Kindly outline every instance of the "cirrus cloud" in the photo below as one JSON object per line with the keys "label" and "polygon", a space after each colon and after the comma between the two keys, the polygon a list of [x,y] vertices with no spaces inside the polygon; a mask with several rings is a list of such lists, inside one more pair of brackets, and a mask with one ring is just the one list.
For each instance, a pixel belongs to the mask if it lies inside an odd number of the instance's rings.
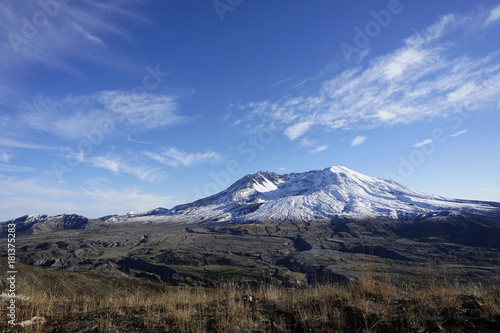
{"label": "cirrus cloud", "polygon": [[165,149],[159,153],[145,151],[144,154],[153,160],[165,165],[173,167],[186,166],[186,167],[191,166],[195,164],[203,163],[218,162],[222,157],[217,153],[212,151],[208,151],[203,153],[187,153],[171,147]]}
{"label": "cirrus cloud", "polygon": [[327,145],[322,145],[320,146],[319,146],[309,151],[309,154],[316,154],[323,151],[327,150],[330,147]]}
{"label": "cirrus cloud", "polygon": [[356,136],[352,141],[350,145],[352,147],[354,147],[362,144],[366,141],[367,137],[363,136]]}
{"label": "cirrus cloud", "polygon": [[307,95],[301,92],[266,101],[242,103],[237,107],[247,111],[247,123],[271,124],[284,129],[284,134],[292,141],[306,133],[309,128],[313,127],[326,131],[372,129],[384,126],[403,125],[453,114],[464,108],[473,111],[489,106],[497,106],[500,102],[500,56],[499,52],[467,53],[455,47],[458,43],[453,39],[458,38],[455,32],[460,29],[474,30],[481,34],[489,33],[477,22],[496,19],[498,7],[490,11],[489,16],[484,13],[475,12],[469,15],[446,15],[429,27],[408,37],[400,48],[376,58],[364,64],[351,67],[328,77],[323,73],[315,79],[305,80],[301,87],[301,91],[307,91]]}
{"label": "cirrus cloud", "polygon": [[178,114],[178,96],[148,93],[140,94],[135,94],[123,91],[101,91],[87,95],[69,95],[61,99],[48,98],[41,96],[36,97],[33,102],[23,104],[17,117],[17,126],[48,132],[62,137],[79,139],[85,138],[85,134],[94,131],[104,124],[111,127],[131,131],[146,131],[152,129],[181,124],[191,119]]}
{"label": "cirrus cloud", "polygon": [[460,131],[459,131],[449,135],[452,137],[456,137],[466,133],[469,130],[465,129]]}
{"label": "cirrus cloud", "polygon": [[426,139],[418,142],[413,145],[412,147],[416,148],[424,146],[432,143],[433,141],[433,139],[429,139],[431,138],[427,139]]}
{"label": "cirrus cloud", "polygon": [[292,141],[296,139],[306,133],[307,131],[314,123],[310,121],[305,121],[293,125],[285,129],[285,135]]}
{"label": "cirrus cloud", "polygon": [[97,156],[89,159],[88,163],[92,166],[97,168],[101,168],[113,171],[113,173],[118,174],[128,174],[137,177],[143,181],[153,183],[157,183],[163,179],[163,175],[159,172],[160,168],[153,168],[149,166],[145,165],[134,166],[129,164],[124,160],[120,158],[113,158],[105,156]]}
{"label": "cirrus cloud", "polygon": [[[75,68],[66,60],[70,57],[77,58],[84,58],[96,60],[95,53],[88,50],[105,50],[107,46],[106,38],[118,37],[127,40],[132,40],[126,28],[130,23],[147,22],[130,6],[141,2],[132,0],[126,2],[114,0],[104,2],[95,0],[83,1],[8,1],[0,3],[0,13],[2,17],[1,34],[7,38],[0,39],[0,50],[5,67],[0,66],[0,71],[20,67],[32,63],[41,63],[50,67],[70,72],[76,72]],[[44,18],[46,24],[40,24],[34,20]],[[32,25],[31,29],[23,28]]]}

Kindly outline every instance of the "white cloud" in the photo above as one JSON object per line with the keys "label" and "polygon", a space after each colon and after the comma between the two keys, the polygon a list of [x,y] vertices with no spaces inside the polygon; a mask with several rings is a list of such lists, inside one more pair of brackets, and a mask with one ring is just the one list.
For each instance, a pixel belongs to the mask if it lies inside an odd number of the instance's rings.
{"label": "white cloud", "polygon": [[111,158],[103,156],[96,157],[92,158],[87,162],[92,166],[97,168],[101,168],[113,171],[116,174],[128,174],[137,177],[143,181],[152,183],[156,183],[160,181],[164,178],[159,172],[160,169],[142,165],[143,166],[132,166],[127,164],[123,159],[117,158]]}
{"label": "white cloud", "polygon": [[314,146],[318,144],[318,141],[314,139],[310,139],[309,137],[306,137],[302,139],[299,146],[301,148],[305,148]]}
{"label": "white cloud", "polygon": [[14,155],[9,154],[5,152],[1,152],[3,153],[0,153],[0,161],[7,163],[8,163],[13,156]]}
{"label": "white cloud", "polygon": [[396,79],[403,77],[404,73],[409,70],[418,66],[423,63],[428,55],[426,51],[421,49],[413,48],[404,48],[398,50],[392,55],[387,57],[385,65],[383,63],[384,69],[384,73],[385,77],[389,80]]}
{"label": "white cloud", "polygon": [[127,141],[130,142],[142,144],[150,145],[153,143],[149,142],[141,141],[132,139],[129,134],[128,136],[127,134]]}
{"label": "white cloud", "polygon": [[165,149],[160,153],[150,152],[144,152],[145,155],[154,160],[162,164],[174,167],[183,166],[191,166],[195,164],[211,162],[216,162],[221,160],[221,156],[217,152],[208,151],[204,153],[188,153],[184,152],[172,147]]}
{"label": "white cloud", "polygon": [[465,133],[469,130],[465,129],[460,131],[459,131],[450,135],[452,137],[456,137]]}
{"label": "white cloud", "polygon": [[168,95],[146,94],[141,95],[114,91],[107,91],[100,94],[98,101],[102,103],[105,109],[111,111],[110,116],[123,124],[139,128],[149,129],[167,126],[181,123],[186,119],[177,115],[176,112],[178,108],[177,97]]}
{"label": "white cloud", "polygon": [[20,193],[21,196],[28,194],[41,197],[54,198],[63,197],[67,195],[72,193],[72,192],[60,187],[46,186],[49,184],[44,184],[40,179],[34,178],[26,178],[21,180],[17,180],[14,178],[6,177],[0,174],[0,194],[4,197],[10,197],[11,195],[15,195]]}
{"label": "white cloud", "polygon": [[31,167],[22,166],[18,166],[6,163],[0,163],[0,171],[7,172],[31,172],[35,171],[35,169]]}
{"label": "white cloud", "polygon": [[319,146],[315,148],[310,150],[309,153],[310,154],[316,154],[323,151],[327,150],[330,147],[327,145],[322,145],[320,146]]}
{"label": "white cloud", "polygon": [[306,133],[306,132],[313,124],[313,122],[309,121],[305,121],[293,125],[287,128],[286,128],[284,133],[289,139],[293,141],[294,140]]}
{"label": "white cloud", "polygon": [[83,189],[84,196],[92,202],[85,207],[84,207],[86,211],[91,211],[98,216],[103,216],[109,214],[124,214],[130,211],[143,212],[151,210],[158,207],[168,207],[168,208],[177,203],[172,197],[164,196],[151,193],[144,193],[140,188],[135,187],[117,190],[97,188]]}
{"label": "white cloud", "polygon": [[114,172],[114,173],[118,173],[120,169],[120,161],[118,160],[112,159],[105,157],[100,156],[102,157],[96,157],[91,160],[91,165],[98,168],[102,168],[110,170]]}
{"label": "white cloud", "polygon": [[414,46],[420,46],[434,41],[439,39],[445,35],[449,30],[453,30],[456,26],[463,22],[467,20],[466,18],[460,18],[453,14],[449,14],[444,16],[438,21],[425,29],[421,32],[417,32],[404,41],[409,45]]}
{"label": "white cloud", "polygon": [[366,141],[367,137],[363,136],[356,136],[352,141],[350,145],[352,147],[354,147],[362,144]]}
{"label": "white cloud", "polygon": [[[87,1],[64,1],[55,1],[49,2],[43,1],[9,1],[0,3],[0,11],[2,18],[2,24],[0,28],[1,35],[5,37],[0,42],[0,51],[4,63],[9,67],[17,68],[32,63],[42,63],[49,66],[67,71],[75,72],[66,60],[69,57],[88,58],[96,61],[96,53],[89,50],[101,50],[107,46],[104,37],[115,36],[130,40],[129,36],[124,27],[127,23],[143,21],[129,5],[138,2],[134,1],[121,2],[113,0],[105,3],[94,0]],[[45,15],[48,24],[40,27],[33,26],[35,13],[45,14],[46,10],[41,7],[40,3],[49,3],[50,15]],[[24,24],[23,17],[37,30],[28,36],[21,31]]]}
{"label": "white cloud", "polygon": [[[329,77],[323,73],[314,80],[307,81],[300,93],[284,96],[275,100],[244,103],[237,106],[248,111],[247,124],[272,124],[276,127],[285,129],[285,135],[292,140],[304,135],[311,126],[327,130],[358,130],[371,129],[386,125],[409,124],[415,122],[453,114],[464,108],[473,111],[489,106],[497,106],[500,102],[500,54],[496,53],[485,54],[481,56],[459,53],[455,47],[459,41],[450,42],[449,38],[459,38],[455,32],[460,29],[475,28],[471,27],[477,20],[473,13],[469,16],[447,15],[428,28],[407,38],[404,45],[398,49],[374,59],[371,62],[346,69]],[[304,89],[308,91],[308,95],[303,94]]]}
{"label": "white cloud", "polygon": [[[27,103],[21,107],[18,119],[18,126],[22,126],[51,133],[66,138],[88,139],[88,135],[96,135],[96,140],[109,129],[119,128],[133,131],[141,131],[175,125],[185,122],[188,118],[177,114],[178,107],[177,96],[148,93],[142,94],[134,94],[122,91],[101,91],[89,95],[69,96],[59,100],[39,96],[31,103]],[[106,126],[106,131],[103,131],[103,126]]]}
{"label": "white cloud", "polygon": [[6,220],[28,214],[48,214],[55,215],[64,213],[79,214],[92,218],[118,213],[125,213],[131,210],[139,212],[150,210],[160,206],[169,207],[178,203],[170,197],[145,192],[138,187],[110,189],[112,184],[106,184],[106,188],[95,182],[86,187],[75,190],[69,190],[57,184],[45,182],[37,178],[17,179],[0,175],[0,209],[1,215],[0,220]]}
{"label": "white cloud", "polygon": [[488,18],[485,23],[485,25],[488,25],[496,22],[500,20],[500,5],[491,10]]}
{"label": "white cloud", "polygon": [[58,147],[43,145],[33,143],[23,142],[11,139],[4,138],[0,138],[0,146],[2,146],[12,148],[34,149],[37,150],[56,150],[60,149]]}
{"label": "white cloud", "polygon": [[454,104],[456,103],[460,103],[464,101],[471,100],[478,90],[478,88],[474,82],[467,82],[466,84],[449,93],[447,97],[447,101]]}
{"label": "white cloud", "polygon": [[297,75],[292,75],[294,76],[291,76],[278,80],[273,83],[272,82],[272,87],[275,88],[283,84],[284,83],[289,81],[297,77]]}
{"label": "white cloud", "polygon": [[433,142],[433,140],[429,138],[430,139],[426,139],[422,141],[415,143],[412,147],[416,148],[424,146],[429,144]]}
{"label": "white cloud", "polygon": [[76,193],[66,190],[60,187],[56,187],[52,184],[45,184],[40,179],[32,178],[28,178],[20,180],[10,177],[6,177],[0,174],[0,196],[3,200],[0,200],[0,210],[5,218],[15,218],[26,214],[30,214],[58,212],[62,213],[68,211],[76,211],[76,206],[70,203],[67,199]]}

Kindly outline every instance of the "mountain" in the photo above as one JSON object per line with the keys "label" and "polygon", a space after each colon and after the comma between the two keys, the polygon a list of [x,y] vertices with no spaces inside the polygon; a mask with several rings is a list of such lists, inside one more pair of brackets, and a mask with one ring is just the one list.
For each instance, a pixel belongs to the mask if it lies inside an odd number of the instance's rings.
{"label": "mountain", "polygon": [[71,214],[73,215],[64,214],[55,216],[45,215],[26,215],[3,223],[1,231],[6,233],[7,225],[11,223],[16,223],[16,232],[21,232],[25,231],[29,234],[34,233],[40,233],[52,231],[75,229],[83,229],[89,226],[89,219],[79,215]]}
{"label": "mountain", "polygon": [[[206,198],[170,209],[158,208],[146,213],[130,213],[91,219],[76,215],[28,215],[8,222],[16,224],[16,260],[21,263],[58,270],[84,272],[116,277],[131,277],[174,284],[203,284],[208,286],[228,278],[248,282],[271,281],[293,286],[325,281],[348,283],[360,278],[363,272],[390,274],[390,280],[409,281],[421,279],[423,270],[438,280],[455,276],[458,283],[476,280],[482,283],[497,283],[500,272],[500,203],[448,199],[411,190],[394,182],[369,177],[343,167],[333,167],[328,169],[283,175],[267,172],[261,172],[243,177],[224,191]],[[5,238],[8,224],[3,223],[0,238]],[[0,242],[0,252],[7,253],[7,242]],[[426,268],[435,265],[431,274]]]}
{"label": "mountain", "polygon": [[330,220],[338,218],[385,218],[399,220],[412,220],[424,216],[442,216],[462,214],[487,217],[500,218],[500,203],[452,199],[426,194],[412,190],[392,181],[370,177],[341,166],[300,173],[294,173],[282,175],[270,172],[259,172],[244,177],[236,182],[227,189],[219,193],[192,203],[177,206],[171,209],[159,208],[146,213],[111,217],[107,222],[176,222],[185,223],[208,222],[237,222],[299,220],[303,221],[318,220]]}

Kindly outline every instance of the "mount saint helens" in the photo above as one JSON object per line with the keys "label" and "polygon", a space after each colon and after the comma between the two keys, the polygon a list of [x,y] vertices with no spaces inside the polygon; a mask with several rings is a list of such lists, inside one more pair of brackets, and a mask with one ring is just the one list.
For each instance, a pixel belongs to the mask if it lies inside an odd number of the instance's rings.
{"label": "mount saint helens", "polygon": [[339,217],[354,218],[386,218],[400,220],[413,220],[424,215],[445,215],[468,214],[500,218],[500,204],[498,203],[451,199],[427,194],[412,190],[392,181],[370,177],[341,166],[335,166],[327,169],[281,175],[270,172],[259,172],[244,177],[222,192],[189,204],[177,206],[169,210],[160,207],[147,213],[110,217],[109,222],[129,221],[183,222],[187,223],[204,222],[238,222],[299,220],[303,221],[320,220],[331,220]]}
{"label": "mount saint helens", "polygon": [[[294,285],[326,280],[347,282],[361,277],[364,271],[373,271],[373,266],[401,281],[419,280],[431,260],[438,263],[431,273],[442,278],[455,275],[459,282],[476,278],[485,283],[497,284],[500,270],[500,203],[448,199],[411,190],[394,182],[366,176],[343,167],[333,167],[322,170],[283,175],[267,172],[261,172],[243,177],[224,191],[206,198],[170,209],[158,208],[147,213],[105,216],[97,219],[90,219],[77,215],[27,215],[8,222],[16,224],[16,254],[20,263],[58,270],[89,272],[97,274],[134,277],[173,284],[198,283],[209,285],[222,278],[253,282],[272,280],[285,285]],[[2,237],[6,237],[8,223],[2,223]],[[6,250],[0,243],[0,250]]]}
{"label": "mount saint helens", "polygon": [[294,173],[282,175],[270,172],[259,172],[242,178],[222,192],[191,203],[177,206],[171,209],[159,208],[140,214],[113,215],[90,221],[85,217],[78,218],[74,215],[66,215],[54,217],[45,215],[29,215],[10,221],[16,221],[21,228],[27,228],[39,223],[45,223],[48,230],[85,228],[88,224],[94,225],[121,222],[166,222],[187,223],[210,222],[242,222],[334,220],[338,218],[352,218],[356,219],[377,218],[412,221],[419,218],[437,216],[441,217],[466,215],[483,217],[500,221],[500,203],[453,199],[449,199],[439,196],[425,194],[405,187],[393,181],[370,177],[341,166],[300,173]]}

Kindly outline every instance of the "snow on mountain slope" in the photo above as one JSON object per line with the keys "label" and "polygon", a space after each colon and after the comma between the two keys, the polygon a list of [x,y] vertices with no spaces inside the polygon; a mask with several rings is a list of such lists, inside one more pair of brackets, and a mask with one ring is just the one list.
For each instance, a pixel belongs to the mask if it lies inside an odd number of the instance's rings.
{"label": "snow on mountain slope", "polygon": [[211,221],[242,221],[331,219],[335,217],[380,217],[396,219],[413,219],[419,215],[440,212],[480,214],[499,214],[500,206],[491,203],[462,200],[448,199],[411,190],[394,182],[370,177],[341,166],[335,166],[328,169],[282,175],[269,172],[261,172],[243,177],[227,189],[215,195],[188,204],[177,206],[170,210],[159,208],[148,213],[113,217],[111,222],[129,221],[144,222],[150,221],[161,222],[178,222],[191,223]]}
{"label": "snow on mountain slope", "polygon": [[0,228],[2,232],[6,232],[8,225],[12,223],[16,225],[16,232],[27,231],[31,233],[51,231],[73,229],[82,229],[86,228],[89,221],[88,219],[82,216],[74,214],[63,214],[55,216],[47,215],[27,215],[1,223]]}

